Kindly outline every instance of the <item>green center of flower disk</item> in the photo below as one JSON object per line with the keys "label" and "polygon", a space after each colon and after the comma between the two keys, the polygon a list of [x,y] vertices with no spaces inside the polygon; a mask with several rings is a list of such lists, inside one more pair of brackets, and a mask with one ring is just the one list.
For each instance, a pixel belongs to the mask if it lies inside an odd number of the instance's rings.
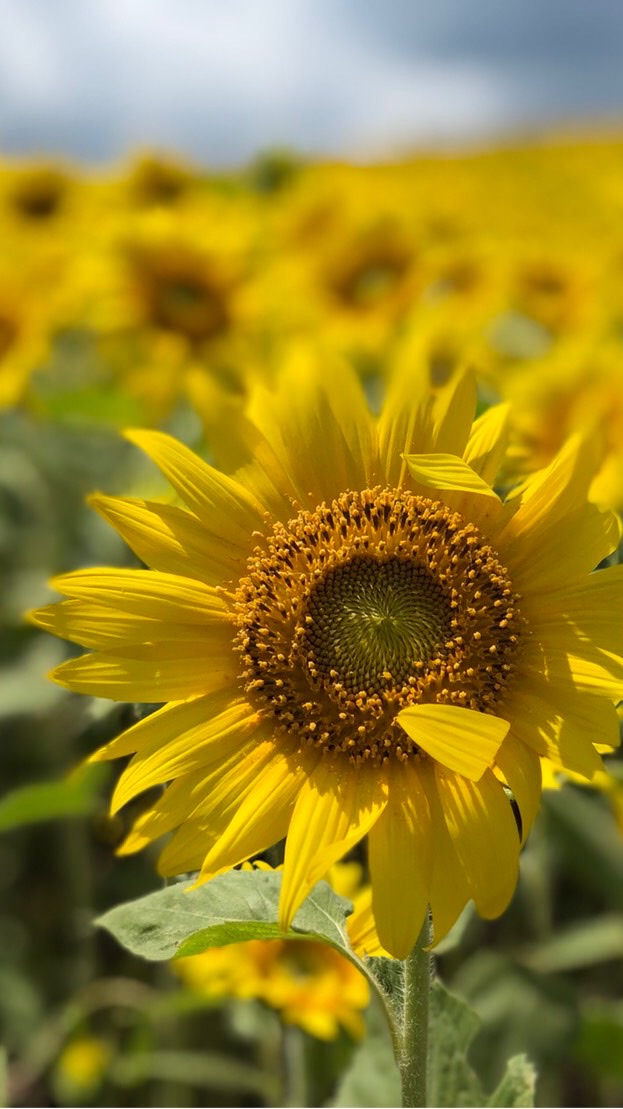
{"label": "green center of flower disk", "polygon": [[394,719],[403,707],[420,703],[452,704],[495,713],[512,676],[520,638],[521,616],[507,572],[476,527],[439,502],[403,491],[376,489],[348,493],[312,512],[304,510],[286,524],[277,524],[249,560],[248,571],[237,592],[237,645],[243,661],[242,676],[247,694],[262,716],[272,718],[278,730],[333,753],[341,752],[355,762],[417,756],[420,750]]}

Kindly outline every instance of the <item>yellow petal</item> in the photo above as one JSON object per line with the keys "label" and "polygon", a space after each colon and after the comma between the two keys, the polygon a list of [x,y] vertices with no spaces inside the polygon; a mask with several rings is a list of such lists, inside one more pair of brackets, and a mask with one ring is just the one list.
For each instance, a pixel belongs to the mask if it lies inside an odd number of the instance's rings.
{"label": "yellow petal", "polygon": [[163,746],[171,740],[205,720],[213,703],[213,694],[181,702],[171,701],[136,723],[90,756],[90,761],[103,761],[133,754],[144,746],[157,742]]}
{"label": "yellow petal", "polygon": [[[547,627],[554,625],[556,632],[565,635],[564,629],[560,627],[562,617],[567,619],[581,638],[591,640],[596,647],[623,656],[623,565],[616,565],[591,574],[569,592],[556,591],[541,599],[531,621],[536,624],[543,623]],[[541,634],[546,634],[545,628]]]}
{"label": "yellow petal", "polygon": [[262,524],[264,507],[253,498],[241,484],[201,460],[194,452],[172,437],[162,432],[137,429],[129,429],[124,432],[126,437],[145,452],[158,467],[185,503],[207,527],[226,542],[230,541],[244,546],[247,537]]}
{"label": "yellow petal", "polygon": [[237,683],[236,661],[232,653],[224,658],[214,655],[169,658],[158,662],[123,658],[101,653],[95,653],[63,663],[50,673],[50,678],[58,684],[74,691],[119,701],[132,701],[153,703],[184,700]]}
{"label": "yellow petal", "polygon": [[477,389],[475,376],[469,366],[458,370],[444,387],[437,391],[433,413],[433,450],[436,454],[448,452],[453,455],[462,455],[466,447],[471,429],[477,401]]}
{"label": "yellow petal", "polygon": [[475,386],[471,372],[457,371],[447,383],[440,387],[433,386],[425,355],[420,350],[413,354],[407,347],[402,364],[393,369],[384,404],[378,422],[379,449],[384,481],[391,486],[403,486],[407,472],[405,455],[450,452],[460,455],[466,445],[475,407]]}
{"label": "yellow petal", "polygon": [[156,663],[176,656],[201,657],[207,660],[221,657],[232,649],[232,630],[230,625],[205,627],[197,624],[176,624],[120,612],[78,600],[71,600],[44,607],[29,614],[31,622],[58,636],[89,648],[127,659],[151,659]]}
{"label": "yellow petal", "polygon": [[387,956],[388,952],[381,945],[378,936],[375,919],[372,908],[372,890],[370,886],[359,893],[354,901],[354,913],[346,920],[346,928],[351,945],[356,954],[363,956]]}
{"label": "yellow petal", "polygon": [[203,767],[192,773],[188,773],[172,782],[146,812],[142,813],[134,823],[130,832],[116,852],[120,855],[132,854],[183,824],[188,824],[196,828],[193,818],[195,810],[201,805],[224,776],[243,762],[257,744],[256,732],[252,740],[232,745],[216,766]]}
{"label": "yellow petal", "polygon": [[229,618],[229,611],[221,594],[211,587],[185,577],[153,571],[104,567],[76,571],[53,578],[51,585],[68,596],[122,611],[153,619],[181,623],[207,624]]}
{"label": "yellow petal", "polygon": [[220,833],[217,841],[204,860],[198,881],[204,881],[222,870],[236,865],[277,842],[285,836],[298,793],[306,778],[313,769],[316,759],[304,758],[298,753],[284,758],[276,744],[276,756],[256,779],[255,783],[243,799],[239,799],[229,816],[229,821]]}
{"label": "yellow petal", "polygon": [[458,857],[447,828],[437,788],[434,767],[429,761],[424,761],[419,768],[422,784],[425,790],[431,817],[431,837],[433,845],[430,902],[432,913],[434,937],[434,945],[438,944],[448,933],[472,896],[465,871]]}
{"label": "yellow petal", "polygon": [[379,817],[387,802],[386,788],[380,779],[378,767],[344,768],[325,758],[315,772],[302,786],[296,803],[287,838],[284,865],[284,873],[280,902],[280,925],[285,929],[289,926],[298,908],[318,880],[323,877],[327,870],[366,834]]}
{"label": "yellow petal", "polygon": [[561,626],[550,636],[551,642],[542,641],[543,659],[547,673],[553,682],[564,682],[570,677],[577,689],[592,693],[599,693],[613,700],[623,700],[623,660],[620,655],[601,649],[590,640],[575,633],[572,629]]}
{"label": "yellow petal", "polygon": [[212,696],[207,716],[192,728],[178,735],[163,746],[158,737],[141,747],[121,776],[115,790],[111,804],[111,812],[115,812],[134,797],[154,785],[162,784],[201,767],[208,767],[227,755],[232,746],[244,745],[260,722],[258,716],[243,699],[229,703],[227,696],[220,693]]}
{"label": "yellow petal", "polygon": [[592,504],[584,503],[561,518],[553,518],[549,523],[544,520],[538,530],[524,535],[520,544],[513,541],[512,524],[497,539],[501,557],[512,567],[513,587],[524,597],[527,614],[532,618],[545,611],[544,606],[558,590],[576,586],[606,557],[618,546],[620,535],[620,522],[614,513],[602,510]]}
{"label": "yellow petal", "polygon": [[441,704],[417,704],[405,708],[395,718],[407,734],[422,750],[449,769],[477,781],[492,764],[510,726],[508,722],[494,716],[458,706]]}
{"label": "yellow petal", "polygon": [[462,459],[454,455],[446,454],[414,455],[405,455],[405,460],[411,478],[417,483],[431,489],[446,492],[457,492],[490,497],[499,502],[497,495],[489,485]]}
{"label": "yellow petal", "polygon": [[387,485],[398,487],[403,486],[407,471],[404,456],[414,451],[422,452],[432,450],[433,444],[433,417],[434,395],[431,388],[427,365],[421,364],[417,366],[403,367],[394,372],[389,382],[385,401],[378,422],[379,453],[384,472],[384,480]]}
{"label": "yellow petal", "polygon": [[[28,618],[35,625],[61,638],[69,640],[88,648],[114,651],[116,646],[130,645],[148,640],[159,632],[163,634],[163,623],[147,617],[140,617],[111,609],[103,609],[100,605],[78,600],[69,600],[40,608],[29,613]],[[192,633],[196,637],[197,625],[173,625],[166,623],[167,639],[171,628],[179,629],[182,635]]]}
{"label": "yellow petal", "polygon": [[373,909],[380,943],[394,958],[405,959],[413,949],[425,918],[430,898],[432,853],[434,849],[427,798],[416,769],[408,763],[392,766],[388,774],[388,804],[369,834],[369,858],[373,895]]}
{"label": "yellow petal", "polygon": [[591,779],[603,766],[593,744],[601,742],[610,743],[618,738],[619,724],[614,705],[607,698],[576,690],[568,677],[558,683],[526,676],[525,685],[521,678],[506,709],[513,719],[513,731],[522,742],[557,766]]}
{"label": "yellow petal", "polygon": [[517,882],[520,840],[511,805],[501,785],[489,769],[478,782],[473,782],[459,775],[451,774],[437,764],[435,771],[436,781],[442,812],[456,853],[463,867],[468,885],[480,915],[488,919],[498,917],[507,906],[513,894]]}
{"label": "yellow petal", "polygon": [[372,421],[359,380],[351,367],[332,356],[322,364],[317,353],[297,348],[281,371],[278,392],[257,391],[248,414],[270,444],[285,472],[289,474],[301,503],[307,503],[310,494],[314,504],[330,500],[349,489],[361,489],[376,482],[376,448]]}
{"label": "yellow petal", "polygon": [[233,576],[237,577],[244,566],[249,546],[249,540],[242,546],[237,546],[230,540],[226,542],[208,531],[194,515],[174,506],[152,501],[112,497],[99,494],[89,498],[89,502],[117,531],[138,557],[152,569],[167,573],[178,574],[197,579],[211,585],[217,585]]}
{"label": "yellow petal", "polygon": [[463,457],[464,461],[489,485],[493,484],[505,454],[508,438],[510,404],[502,404],[493,406],[483,413],[474,423]]}
{"label": "yellow petal", "polygon": [[521,815],[521,839],[524,843],[536,817],[540,804],[542,779],[540,761],[538,754],[522,742],[511,732],[506,737],[496,757],[496,772],[501,770],[504,780],[513,793]]}
{"label": "yellow petal", "polygon": [[[226,831],[239,808],[244,805],[250,795],[259,805],[263,792],[263,783],[269,780],[274,785],[279,774],[276,764],[282,767],[285,762],[280,746],[272,739],[266,738],[252,746],[233,766],[228,763],[219,774],[218,767],[209,782],[209,789],[205,791],[198,790],[191,803],[192,811],[190,818],[186,815],[189,805],[182,792],[177,796],[182,816],[179,829],[159,858],[159,872],[165,875],[173,875],[188,870],[200,870],[209,854],[214,850],[214,858],[218,863],[210,873],[210,877],[230,865],[225,852],[218,856],[219,839]],[[246,857],[266,849],[285,835],[292,801],[285,801],[283,792],[278,799],[273,811],[263,803],[257,823],[250,826],[247,841],[252,844]],[[209,876],[206,871],[202,880]]]}
{"label": "yellow petal", "polygon": [[553,525],[578,509],[586,505],[590,483],[596,467],[596,447],[592,441],[573,435],[565,444],[551,464],[524,483],[519,494],[510,500],[515,510],[504,533],[505,547],[514,560],[529,536],[533,536],[535,543],[543,532],[547,532]]}

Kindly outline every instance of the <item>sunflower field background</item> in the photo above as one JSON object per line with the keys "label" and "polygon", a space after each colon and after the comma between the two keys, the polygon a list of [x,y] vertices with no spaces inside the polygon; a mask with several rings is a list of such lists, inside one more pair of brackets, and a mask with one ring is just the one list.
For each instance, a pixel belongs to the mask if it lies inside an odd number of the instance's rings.
{"label": "sunflower field background", "polygon": [[[135,708],[67,694],[44,677],[73,651],[25,623],[24,612],[52,599],[49,577],[78,566],[140,564],[85,503],[88,493],[161,495],[161,485],[119,431],[128,426],[168,430],[227,473],[241,462],[236,452],[250,390],[260,381],[270,390],[282,374],[322,358],[352,366],[363,381],[371,409],[378,410],[389,381],[408,366],[440,388],[467,364],[477,376],[480,413],[499,400],[510,404],[511,442],[502,470],[508,486],[545,467],[574,431],[593,435],[601,458],[591,497],[617,511],[623,510],[623,141],[617,134],[597,136],[554,135],[536,142],[361,166],[302,161],[284,151],[267,154],[242,171],[215,174],[163,154],[146,154],[115,171],[88,173],[65,164],[3,160],[0,164],[0,548],[1,597],[0,690],[2,793],[0,800],[0,1019],[7,1105],[349,1105],[355,1096],[345,1077],[363,1066],[383,1074],[366,981],[328,947],[252,942],[172,964],[145,962],[130,955],[92,921],[115,905],[158,889],[154,852],[115,857],[142,801],[109,816],[112,775],[107,763],[86,764],[87,756],[137,719]],[[525,1052],[537,1070],[536,1105],[617,1106],[623,1097],[623,764],[615,753],[591,785],[551,778],[522,860],[519,885],[509,910],[497,921],[483,922],[468,908],[437,952],[443,984],[469,1001],[480,1021],[464,1033],[470,1061],[488,1091],[495,1090],[508,1057]],[[331,875],[336,891],[355,899],[363,876],[357,851]],[[391,1085],[379,1082],[359,1104],[393,1105]]]}

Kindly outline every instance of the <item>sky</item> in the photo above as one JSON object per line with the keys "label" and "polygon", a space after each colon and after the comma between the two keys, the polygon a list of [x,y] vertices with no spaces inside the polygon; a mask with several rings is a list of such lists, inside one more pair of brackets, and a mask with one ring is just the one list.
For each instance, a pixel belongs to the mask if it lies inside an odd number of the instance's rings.
{"label": "sky", "polygon": [[138,148],[154,147],[176,151],[215,166],[240,164],[269,147],[287,147],[303,153],[367,158],[400,152],[416,146],[454,143],[540,128],[571,120],[623,120],[623,2],[619,0],[273,0],[0,0],[0,149],[3,153],[60,155],[97,163],[118,159]]}

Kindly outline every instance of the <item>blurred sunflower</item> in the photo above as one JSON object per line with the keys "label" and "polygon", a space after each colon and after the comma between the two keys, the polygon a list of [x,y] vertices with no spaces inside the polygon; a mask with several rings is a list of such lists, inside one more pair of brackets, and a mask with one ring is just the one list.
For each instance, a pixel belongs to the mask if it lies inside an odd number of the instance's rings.
{"label": "blurred sunflower", "polygon": [[572,340],[561,344],[547,355],[498,378],[501,395],[511,404],[512,420],[511,445],[505,467],[509,475],[525,474],[548,465],[567,437],[574,432],[592,433],[599,446],[599,465],[590,489],[590,498],[617,511],[623,509],[623,367],[618,343],[599,341],[599,336],[591,336],[582,342]]}
{"label": "blurred sunflower", "polygon": [[[126,435],[155,461],[187,507],[97,495],[91,503],[111,522],[150,570],[88,569],[60,576],[54,584],[71,599],[33,612],[34,623],[94,650],[55,669],[52,677],[70,690],[122,700],[168,703],[97,752],[97,760],[134,754],[114,793],[114,810],[154,784],[169,783],[163,795],[138,819],[124,847],[130,852],[177,828],[160,857],[163,875],[199,870],[201,882],[286,838],[280,921],[286,927],[318,878],[367,834],[375,922],[382,947],[398,958],[409,954],[430,903],[438,942],[470,899],[487,919],[503,912],[516,885],[520,845],[538,810],[541,785],[540,755],[590,778],[602,765],[592,740],[615,745],[623,674],[623,630],[611,617],[622,599],[621,567],[590,573],[619,540],[618,521],[586,500],[593,468],[592,445],[577,438],[503,504],[491,486],[505,447],[506,409],[491,409],[472,425],[476,389],[470,375],[457,372],[437,390],[410,366],[391,380],[379,419],[372,418],[355,374],[327,366],[283,376],[276,391],[255,390],[247,413],[254,457],[235,477],[226,477],[162,432],[130,431]],[[510,792],[522,819],[519,835]]]}
{"label": "blurred sunflower", "polygon": [[507,292],[509,307],[542,327],[553,337],[576,334],[593,323],[599,305],[596,284],[599,267],[594,251],[589,248],[570,250],[567,243],[551,243],[552,235],[546,235],[547,248],[540,242],[533,244],[511,242],[507,244]]}
{"label": "blurred sunflower", "polygon": [[22,276],[4,266],[0,277],[0,410],[20,404],[25,397],[33,372],[44,360],[49,350],[52,333],[51,323],[46,314],[50,304],[37,295],[36,290],[30,289]]}
{"label": "blurred sunflower", "polygon": [[80,1034],[71,1039],[64,1048],[56,1063],[54,1073],[54,1083],[59,1096],[67,1104],[74,1105],[86,1098],[91,1099],[101,1085],[113,1060],[113,1050],[111,1044],[99,1037],[89,1034]]}
{"label": "blurred sunflower", "polygon": [[198,177],[189,166],[165,156],[147,153],[135,160],[125,182],[128,199],[140,208],[174,205],[186,198],[196,183]]}
{"label": "blurred sunflower", "polygon": [[[349,960],[327,944],[311,940],[255,940],[209,949],[199,955],[175,961],[172,966],[190,989],[212,998],[258,999],[280,1012],[284,1022],[300,1026],[310,1034],[324,1040],[334,1040],[342,1027],[354,1038],[361,1038],[364,1032],[363,1012],[369,1002],[369,989],[365,978]],[[347,930],[354,950],[361,955],[385,954],[374,934],[369,908],[370,904],[369,889],[361,886],[361,868],[356,864],[336,864],[327,877],[334,889],[353,900],[354,911],[347,921]]]}
{"label": "blurred sunflower", "polygon": [[253,297],[253,279],[256,271],[253,256],[257,223],[253,206],[211,194],[185,196],[180,204],[147,206],[138,211],[128,205],[126,183],[111,189],[110,208],[74,271],[72,288],[66,292],[67,319],[73,318],[93,336],[100,359],[115,388],[138,401],[148,423],[161,421],[186,396],[190,378],[207,379],[217,405],[241,404],[245,394],[247,373],[239,367],[248,365],[258,324]]}
{"label": "blurred sunflower", "polygon": [[392,167],[351,167],[330,165],[306,168],[270,215],[274,243],[262,286],[263,316],[274,334],[321,334],[334,349],[377,357],[419,296],[422,280],[417,231],[408,195],[406,175]]}
{"label": "blurred sunflower", "polygon": [[20,166],[10,170],[5,170],[2,180],[4,187],[4,200],[13,217],[28,223],[35,224],[41,229],[42,224],[52,220],[61,214],[71,192],[72,184],[71,179],[67,172],[55,165],[35,162],[30,165]]}

